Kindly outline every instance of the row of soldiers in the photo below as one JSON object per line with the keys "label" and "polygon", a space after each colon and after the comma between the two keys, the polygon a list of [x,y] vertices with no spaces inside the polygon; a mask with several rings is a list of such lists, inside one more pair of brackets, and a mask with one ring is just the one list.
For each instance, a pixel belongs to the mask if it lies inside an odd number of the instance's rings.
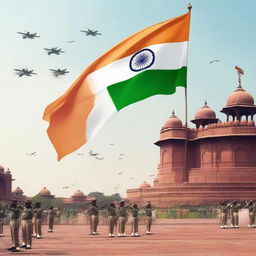
{"label": "row of soldiers", "polygon": [[99,211],[103,209],[107,209],[108,213],[109,237],[114,237],[114,228],[118,226],[118,237],[126,237],[125,228],[128,216],[128,213],[131,213],[132,220],[131,223],[131,236],[139,237],[138,229],[139,219],[139,211],[143,209],[146,214],[146,233],[147,235],[151,234],[152,216],[152,207],[149,201],[146,206],[141,208],[136,204],[131,204],[126,205],[124,200],[120,201],[117,205],[113,202],[102,207],[97,207],[97,201],[93,200],[87,210],[87,213],[89,217],[90,231],[90,235],[97,235],[97,229],[99,218]]}
{"label": "row of soldiers", "polygon": [[[42,239],[42,216],[43,210],[40,202],[35,203],[34,207],[32,207],[32,201],[27,200],[24,206],[18,206],[17,201],[13,201],[8,207],[4,207],[0,205],[0,236],[2,237],[4,236],[3,231],[3,220],[6,216],[6,212],[8,212],[10,221],[9,223],[11,234],[12,242],[12,246],[6,250],[13,252],[20,252],[20,247],[27,249],[32,249],[32,236],[38,239]],[[51,206],[48,211],[49,219],[49,228],[48,232],[53,232],[53,228],[55,212]],[[19,242],[19,230],[20,226],[22,233],[22,242],[21,247]]]}
{"label": "row of soldiers", "polygon": [[249,222],[248,227],[251,228],[256,228],[256,201],[250,200],[249,201],[243,200],[235,200],[231,202],[227,201],[229,200],[225,200],[220,202],[220,207],[219,205],[220,213],[220,227],[224,229],[229,227],[228,226],[227,224],[228,218],[229,215],[231,220],[230,228],[239,228],[239,213],[238,215],[239,210],[243,208],[247,208],[248,209],[249,217]]}

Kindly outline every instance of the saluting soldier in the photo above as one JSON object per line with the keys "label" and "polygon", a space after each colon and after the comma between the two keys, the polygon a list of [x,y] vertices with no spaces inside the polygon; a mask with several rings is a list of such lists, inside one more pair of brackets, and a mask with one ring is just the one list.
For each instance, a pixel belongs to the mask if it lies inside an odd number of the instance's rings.
{"label": "saluting soldier", "polygon": [[131,236],[139,237],[138,228],[139,221],[139,217],[138,217],[140,209],[139,209],[137,204],[132,204],[130,208],[130,211],[132,215],[131,229],[132,233],[131,231]]}
{"label": "saluting soldier", "polygon": [[48,212],[48,217],[49,215],[48,219],[49,227],[48,232],[53,232],[54,219],[56,214],[56,213],[53,208],[54,207],[50,206]]}
{"label": "saluting soldier", "polygon": [[231,224],[230,227],[233,228],[239,228],[239,219],[238,212],[240,208],[240,204],[235,200],[236,201],[233,201],[230,205],[231,220]]}
{"label": "saluting soldier", "polygon": [[91,205],[89,207],[87,211],[89,216],[90,226],[90,235],[98,235],[97,230],[98,223],[99,219],[99,209],[96,203],[97,201],[96,199],[91,201]]}
{"label": "saluting soldier", "polygon": [[11,234],[12,242],[12,247],[8,248],[7,250],[14,252],[19,252],[19,224],[20,210],[17,206],[17,201],[15,200],[14,202],[13,200],[8,209],[9,213],[10,221],[9,225],[10,225]]}
{"label": "saluting soldier", "polygon": [[22,247],[27,249],[31,249],[32,247],[32,220],[33,214],[32,205],[31,207],[32,202],[27,200],[25,203],[25,207],[23,209],[21,216],[22,235],[22,240],[23,240],[21,248]]}
{"label": "saluting soldier", "polygon": [[220,227],[223,228],[227,228],[228,211],[230,204],[228,204],[228,201],[221,201],[220,204],[219,209],[220,207]]}
{"label": "saluting soldier", "polygon": [[5,213],[5,209],[0,203],[0,237],[4,237],[3,230],[4,218],[6,217]]}
{"label": "saluting soldier", "polygon": [[117,219],[116,218],[116,207],[113,201],[112,203],[111,203],[107,206],[106,207],[106,208],[108,212],[108,216],[109,230],[109,237],[114,237],[114,227],[116,223]]}
{"label": "saluting soldier", "polygon": [[148,235],[152,234],[151,230],[152,222],[152,206],[149,200],[148,202],[144,209],[145,210],[146,218],[146,230],[147,228],[146,234]]}
{"label": "saluting soldier", "polygon": [[127,207],[125,205],[125,201],[123,200],[119,202],[119,206],[117,206],[116,211],[116,213],[118,217],[118,237],[126,237],[125,230],[125,226],[127,219]]}
{"label": "saluting soldier", "polygon": [[254,224],[255,214],[253,205],[253,201],[251,200],[250,200],[246,202],[245,208],[248,208],[249,218],[249,222],[248,226],[249,228],[253,228]]}
{"label": "saluting soldier", "polygon": [[35,234],[37,239],[43,238],[42,237],[42,215],[43,211],[41,207],[41,202],[37,202],[35,205],[33,212],[33,216],[35,217]]}

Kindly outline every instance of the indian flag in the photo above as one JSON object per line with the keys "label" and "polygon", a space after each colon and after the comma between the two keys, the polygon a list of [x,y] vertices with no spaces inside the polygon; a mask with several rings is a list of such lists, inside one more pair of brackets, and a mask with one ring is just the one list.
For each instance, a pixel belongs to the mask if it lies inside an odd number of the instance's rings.
{"label": "indian flag", "polygon": [[186,87],[187,63],[187,56],[189,35],[190,15],[190,11],[187,14],[165,21],[147,28],[129,37],[118,44],[111,49],[86,68],[78,78],[65,93],[46,108],[43,118],[49,122],[48,135],[57,152],[59,160],[69,153],[73,152],[95,136],[95,135],[111,117],[125,107],[136,102],[143,100],[151,96],[159,94],[174,94],[177,86],[181,86]]}

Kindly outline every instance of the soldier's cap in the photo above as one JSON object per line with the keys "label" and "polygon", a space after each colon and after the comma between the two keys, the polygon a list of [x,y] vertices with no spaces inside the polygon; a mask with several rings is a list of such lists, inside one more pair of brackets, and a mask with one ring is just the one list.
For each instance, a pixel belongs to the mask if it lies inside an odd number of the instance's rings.
{"label": "soldier's cap", "polygon": [[122,200],[120,201],[118,202],[120,203],[124,203],[126,201]]}
{"label": "soldier's cap", "polygon": [[98,200],[96,199],[95,199],[90,202],[96,202]]}
{"label": "soldier's cap", "polygon": [[26,200],[25,203],[28,204],[32,204],[32,203],[30,200]]}

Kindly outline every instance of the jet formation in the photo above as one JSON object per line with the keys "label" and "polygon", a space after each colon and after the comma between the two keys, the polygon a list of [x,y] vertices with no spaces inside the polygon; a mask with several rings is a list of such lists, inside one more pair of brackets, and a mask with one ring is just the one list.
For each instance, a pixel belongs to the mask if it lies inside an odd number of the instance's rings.
{"label": "jet formation", "polygon": [[86,29],[88,30],[81,30],[81,32],[86,33],[86,36],[90,36],[91,35],[92,36],[103,35],[96,30]]}
{"label": "jet formation", "polygon": [[37,73],[32,72],[35,70],[29,70],[24,68],[22,69],[14,69],[19,77],[25,76],[29,76],[37,74]]}
{"label": "jet formation", "polygon": [[37,35],[37,33],[23,32],[18,32],[16,33],[21,34],[23,39],[29,38],[27,39],[33,39],[37,37],[41,37]]}
{"label": "jet formation", "polygon": [[60,47],[59,49],[56,47],[52,47],[54,48],[44,48],[44,50],[46,50],[48,55],[54,54],[59,55],[62,53],[64,53]]}

